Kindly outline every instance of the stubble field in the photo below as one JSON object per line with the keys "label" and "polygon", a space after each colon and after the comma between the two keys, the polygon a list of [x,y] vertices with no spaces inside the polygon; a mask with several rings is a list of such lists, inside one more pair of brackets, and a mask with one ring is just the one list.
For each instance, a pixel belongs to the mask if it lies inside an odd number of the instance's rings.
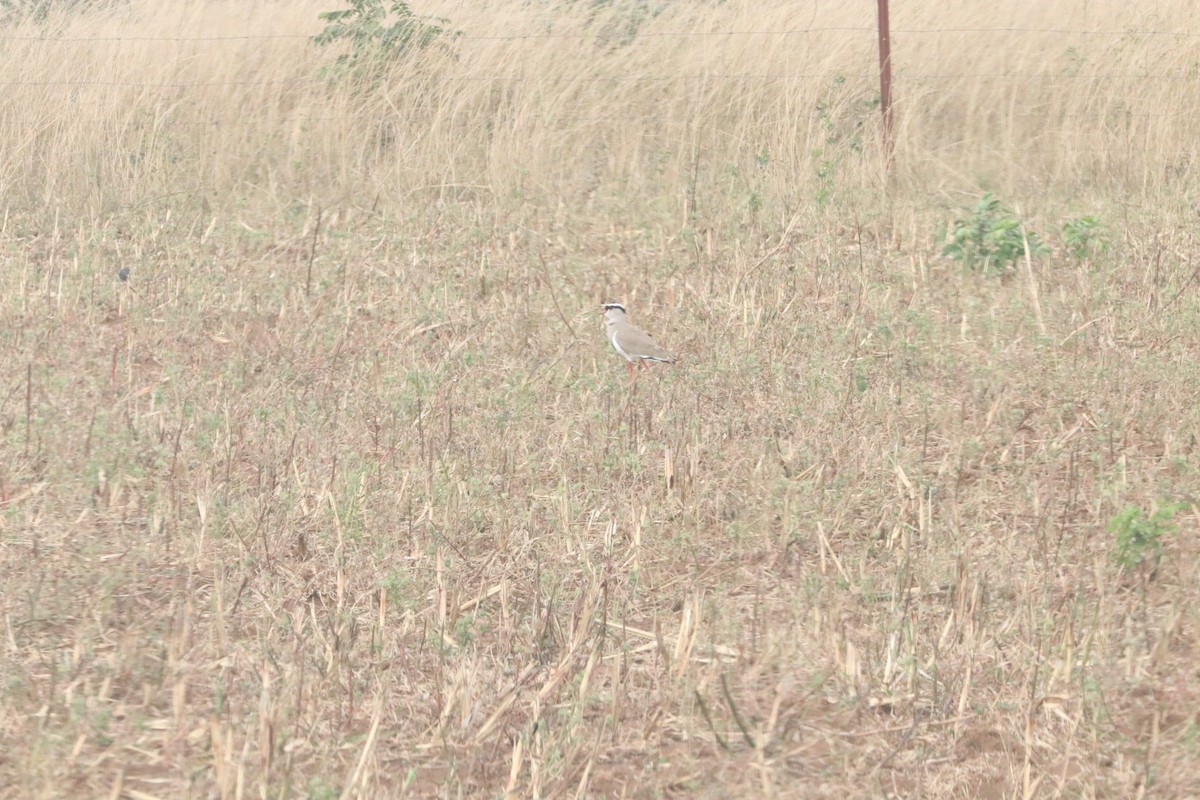
{"label": "stubble field", "polygon": [[[57,16],[0,31],[0,675],[0,797],[261,798],[415,797],[1182,798],[1200,795],[1197,643],[1200,573],[1196,499],[1200,317],[1196,229],[1200,38],[1188,3],[1055,2],[892,4],[897,106],[895,169],[887,177],[881,151],[873,3],[414,3],[461,34],[377,75],[322,74],[342,49],[311,44],[333,3],[190,0]],[[993,270],[942,256],[946,233],[988,191],[1045,247]],[[627,382],[624,364],[603,340],[599,304],[616,300],[681,359]]]}

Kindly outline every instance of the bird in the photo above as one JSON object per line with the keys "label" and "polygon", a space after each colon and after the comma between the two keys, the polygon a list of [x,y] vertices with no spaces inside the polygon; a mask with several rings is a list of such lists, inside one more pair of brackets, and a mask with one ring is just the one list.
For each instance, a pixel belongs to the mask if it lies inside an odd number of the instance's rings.
{"label": "bird", "polygon": [[657,344],[651,336],[628,321],[625,306],[620,303],[610,302],[603,305],[606,335],[614,350],[627,360],[631,386],[634,378],[633,367],[635,360],[645,369],[648,361],[674,363],[676,359],[674,355]]}

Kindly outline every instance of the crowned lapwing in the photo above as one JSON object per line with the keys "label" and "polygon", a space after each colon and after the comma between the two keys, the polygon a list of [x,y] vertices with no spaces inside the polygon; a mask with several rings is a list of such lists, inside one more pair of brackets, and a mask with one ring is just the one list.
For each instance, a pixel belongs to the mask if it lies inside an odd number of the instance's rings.
{"label": "crowned lapwing", "polygon": [[633,381],[633,362],[639,362],[644,369],[647,361],[672,363],[676,360],[674,356],[655,342],[650,335],[630,323],[627,319],[625,307],[619,303],[608,303],[603,305],[606,335],[615,350],[627,360],[631,386]]}

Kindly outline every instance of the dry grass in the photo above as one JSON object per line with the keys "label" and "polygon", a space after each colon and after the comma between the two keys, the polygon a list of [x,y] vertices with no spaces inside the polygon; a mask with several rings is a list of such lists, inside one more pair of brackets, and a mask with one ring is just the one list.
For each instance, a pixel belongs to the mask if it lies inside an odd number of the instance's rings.
{"label": "dry grass", "polygon": [[[1191,797],[1200,794],[1196,616],[1200,603],[1196,486],[1198,317],[1194,178],[1200,37],[1120,33],[1132,29],[1194,31],[1188,3],[1157,2],[1154,15],[1114,2],[953,3],[894,11],[900,108],[896,173],[885,186],[877,140],[871,4],[679,3],[621,43],[627,11],[591,22],[570,4],[420,4],[464,32],[455,49],[358,90],[314,77],[332,56],[306,43],[330,3],[192,0],[54,21],[57,39],[3,39],[0,300],[0,797]],[[1015,205],[1053,252],[994,277],[938,257],[937,228],[987,189]],[[624,366],[603,343],[597,304],[613,298],[683,358],[626,388]],[[1117,567],[1109,521],[1129,504],[1151,511],[1182,502],[1159,569]],[[1081,260],[1068,254],[1056,226],[1085,213],[1108,224],[1111,250]]]}

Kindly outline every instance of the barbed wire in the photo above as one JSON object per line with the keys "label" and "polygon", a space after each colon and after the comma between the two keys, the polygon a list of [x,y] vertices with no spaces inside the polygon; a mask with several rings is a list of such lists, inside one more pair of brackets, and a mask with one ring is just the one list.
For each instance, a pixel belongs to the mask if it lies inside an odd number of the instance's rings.
{"label": "barbed wire", "polygon": [[[280,39],[310,40],[317,34],[274,34],[188,37],[182,36],[59,37],[45,36],[8,36],[0,34],[0,41],[91,42],[149,41],[164,42],[190,42],[245,41]],[[797,29],[777,30],[678,31],[643,32],[632,34],[630,38],[695,38],[707,36],[749,36],[756,35],[783,36],[804,35],[827,32],[874,32],[874,27],[854,26],[832,26]],[[474,35],[464,33],[454,36],[458,41],[518,41],[544,39],[600,39],[625,38],[621,35],[603,31],[550,32],[537,33]]]}
{"label": "barbed wire", "polygon": [[[1042,28],[1014,26],[990,27],[891,28],[892,37],[912,35],[962,34],[967,33],[988,34],[1005,33],[1094,36],[1200,38],[1200,31],[1159,30],[1155,29],[1098,29]],[[315,34],[252,34],[201,36],[94,36],[0,35],[0,41],[32,41],[52,43],[143,42],[202,42],[280,40],[311,40]],[[629,38],[684,38],[750,36],[768,36],[783,37],[834,32],[876,34],[875,26],[816,26],[781,30],[757,29],[705,31],[690,30],[637,32],[629,34]],[[592,39],[607,40],[624,38],[623,34],[601,30],[587,31],[481,35],[458,33],[455,38],[460,41],[518,41],[544,39]]]}
{"label": "barbed wire", "polygon": [[[855,80],[878,81],[877,73],[828,72],[824,73],[703,73],[639,75],[572,77],[571,83],[639,84],[648,82],[703,81],[757,81],[768,82],[810,80],[836,81]],[[915,81],[967,79],[1043,81],[1104,81],[1127,80],[1172,81],[1200,81],[1200,74],[1192,72],[1084,73],[918,73],[897,69],[894,74],[896,81]],[[0,80],[0,87],[72,87],[187,88],[242,86],[314,85],[327,83],[328,79],[317,76],[271,80],[187,81],[148,82],[144,81],[33,80]],[[484,75],[438,75],[438,83],[467,82],[522,84],[542,82],[547,78],[488,74]]]}
{"label": "barbed wire", "polygon": [[[705,126],[693,120],[664,118],[660,113],[629,113],[627,109],[615,108],[610,113],[557,111],[546,113],[535,113],[522,110],[498,118],[498,122],[507,122],[518,128],[524,123],[557,121],[578,124],[614,125],[634,122],[683,127]],[[1009,113],[997,108],[993,113],[1008,119],[1065,119],[1114,122],[1195,118],[1195,111],[1155,112],[1098,111],[1094,112],[1029,111]],[[0,117],[0,127],[96,126],[112,122],[112,115],[81,116],[77,112],[59,117],[48,115],[22,118]],[[445,110],[433,104],[406,107],[359,118],[358,123],[382,123],[409,122],[422,125],[427,123],[429,113]],[[261,127],[263,123],[240,116],[220,119],[192,120],[178,120],[160,117],[155,119],[155,125],[172,127],[209,128],[246,128]],[[324,123],[346,124],[346,116],[282,115],[284,122],[301,124]],[[788,122],[812,121],[817,122],[827,118],[824,112],[815,110],[802,113],[788,113]],[[922,121],[956,120],[962,117],[958,114],[925,111],[920,114]],[[1096,134],[1103,135],[1113,131],[1097,130]],[[872,113],[869,117],[873,122],[876,115]]]}

